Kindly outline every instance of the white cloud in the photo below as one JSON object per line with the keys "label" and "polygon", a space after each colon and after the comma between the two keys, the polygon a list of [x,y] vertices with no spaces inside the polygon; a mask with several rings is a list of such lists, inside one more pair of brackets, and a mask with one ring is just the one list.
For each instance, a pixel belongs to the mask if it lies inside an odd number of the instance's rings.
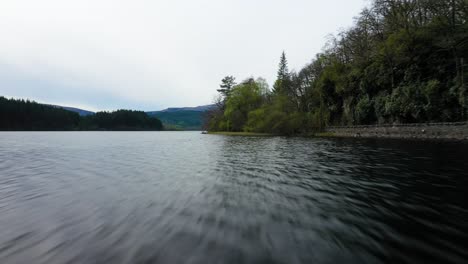
{"label": "white cloud", "polygon": [[[334,32],[341,27],[351,26],[353,16],[357,15],[364,5],[364,0],[337,0],[315,1],[308,0],[270,1],[173,0],[169,1],[117,0],[81,0],[77,1],[57,0],[16,0],[0,2],[0,63],[7,65],[27,77],[44,79],[68,89],[77,87],[86,94],[109,94],[130,102],[137,109],[139,104],[147,106],[190,106],[209,103],[221,78],[229,73],[241,79],[252,75],[265,77],[270,83],[274,80],[279,55],[284,48],[287,52],[291,68],[300,68],[318,53],[324,44],[326,35]],[[82,97],[80,102],[67,101],[75,104],[91,105]],[[18,86],[14,89],[36,89],[32,87]],[[44,100],[49,95],[45,87]],[[92,108],[103,108],[99,104]],[[2,90],[0,80],[0,95]]]}

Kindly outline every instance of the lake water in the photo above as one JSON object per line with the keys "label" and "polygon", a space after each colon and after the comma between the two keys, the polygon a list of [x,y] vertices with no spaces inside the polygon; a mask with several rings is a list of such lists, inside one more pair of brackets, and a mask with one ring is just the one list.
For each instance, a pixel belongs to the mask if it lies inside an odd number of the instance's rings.
{"label": "lake water", "polygon": [[235,137],[212,135],[202,135],[198,132],[64,132],[12,133],[0,133],[0,263],[236,263],[468,263],[468,145],[460,143],[415,142],[392,140],[285,138],[279,137]]}

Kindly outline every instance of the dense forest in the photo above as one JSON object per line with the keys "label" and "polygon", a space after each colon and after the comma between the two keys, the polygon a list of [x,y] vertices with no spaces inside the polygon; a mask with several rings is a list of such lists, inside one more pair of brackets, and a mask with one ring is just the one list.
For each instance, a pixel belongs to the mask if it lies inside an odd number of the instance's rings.
{"label": "dense forest", "polygon": [[166,130],[176,130],[174,131],[181,130],[201,130],[203,121],[203,116],[204,112],[200,111],[184,110],[179,110],[181,111],[167,112],[161,111],[157,112],[147,113],[151,116],[155,116],[162,121]]}
{"label": "dense forest", "polygon": [[453,121],[467,120],[468,110],[467,75],[468,45],[468,0],[374,0],[368,8],[364,9],[356,19],[353,27],[340,33],[329,40],[322,53],[316,55],[314,59],[297,72],[289,71],[285,52],[281,57],[277,78],[271,90],[263,79],[248,78],[237,85],[232,75],[224,78],[218,90],[220,96],[217,102],[217,108],[209,113],[206,126],[210,131],[233,131],[264,132],[282,134],[296,134],[319,130],[325,126],[334,125],[343,125]]}
{"label": "dense forest", "polygon": [[144,111],[120,110],[112,112],[99,112],[93,115],[81,116],[77,113],[60,108],[55,106],[45,105],[30,101],[9,99],[0,96],[0,130],[18,131],[19,130],[29,131],[64,130],[68,131],[73,130],[162,130],[163,126],[160,120],[154,117],[148,116]]}

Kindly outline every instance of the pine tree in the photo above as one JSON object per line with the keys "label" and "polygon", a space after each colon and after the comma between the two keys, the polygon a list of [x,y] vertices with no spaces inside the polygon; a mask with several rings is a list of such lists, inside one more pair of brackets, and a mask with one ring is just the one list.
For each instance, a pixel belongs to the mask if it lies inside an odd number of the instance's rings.
{"label": "pine tree", "polygon": [[288,67],[288,63],[287,61],[285,52],[283,50],[280,60],[279,67],[277,75],[277,79],[273,87],[273,92],[278,94],[279,93],[284,94],[288,91],[290,83],[290,75]]}
{"label": "pine tree", "polygon": [[287,61],[285,52],[283,50],[281,57],[279,65],[279,69],[278,71],[277,78],[280,80],[284,80],[288,78],[289,76],[288,62]]}

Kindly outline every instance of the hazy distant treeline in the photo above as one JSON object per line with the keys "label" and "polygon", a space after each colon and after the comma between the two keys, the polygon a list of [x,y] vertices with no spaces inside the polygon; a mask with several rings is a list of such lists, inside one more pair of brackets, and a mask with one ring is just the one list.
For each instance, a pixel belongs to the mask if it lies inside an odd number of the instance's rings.
{"label": "hazy distant treeline", "polygon": [[231,76],[224,78],[219,91],[221,96],[217,103],[219,107],[210,113],[206,128],[214,130],[268,132],[287,134],[306,132],[328,125],[340,125],[467,120],[468,104],[467,82],[468,70],[468,5],[466,0],[448,0],[444,1],[422,0],[374,0],[369,8],[364,9],[356,19],[353,27],[330,39],[323,52],[319,54],[308,64],[297,72],[289,71],[285,54],[282,55],[276,82],[271,91],[263,79],[250,78],[237,85]]}
{"label": "hazy distant treeline", "polygon": [[31,101],[8,99],[0,96],[0,130],[19,131],[23,130],[28,131],[65,130],[67,131],[72,130],[162,130],[163,128],[161,121],[154,117],[149,117],[146,113],[141,111],[121,110],[113,112],[99,112],[93,115],[81,116],[77,113],[62,109],[58,107],[40,104]]}

